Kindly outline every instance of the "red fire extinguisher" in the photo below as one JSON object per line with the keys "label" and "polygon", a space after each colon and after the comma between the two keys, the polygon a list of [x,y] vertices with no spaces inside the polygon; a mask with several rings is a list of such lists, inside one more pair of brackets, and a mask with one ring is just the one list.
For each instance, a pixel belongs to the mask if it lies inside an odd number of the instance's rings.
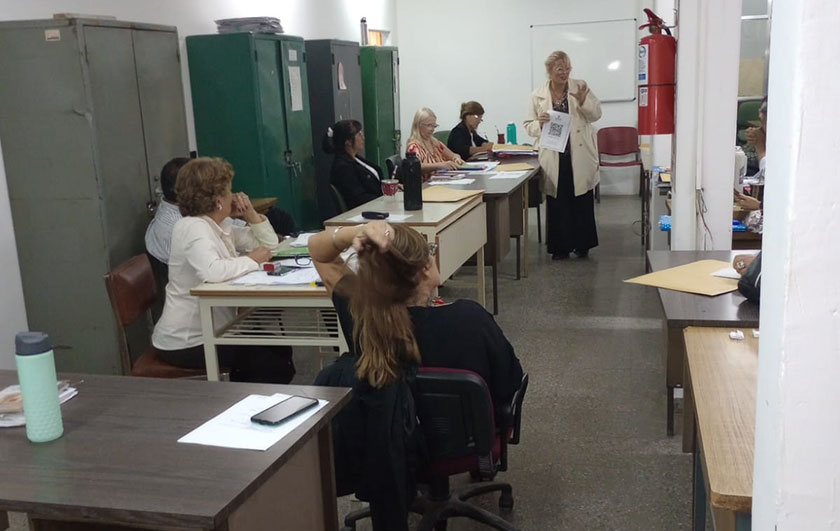
{"label": "red fire extinguisher", "polygon": [[[651,34],[641,39],[639,45],[638,108],[639,135],[670,134],[674,132],[675,71],[676,41],[662,19],[649,9],[643,9],[648,18],[648,24],[641,25],[639,29],[648,27]],[[662,34],[663,29],[668,35]]]}

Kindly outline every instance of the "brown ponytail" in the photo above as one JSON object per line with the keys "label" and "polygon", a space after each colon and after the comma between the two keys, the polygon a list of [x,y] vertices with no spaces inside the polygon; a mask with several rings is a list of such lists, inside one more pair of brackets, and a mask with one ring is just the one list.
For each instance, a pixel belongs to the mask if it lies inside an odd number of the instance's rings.
{"label": "brown ponytail", "polygon": [[429,266],[430,257],[427,242],[419,233],[402,225],[396,224],[391,227],[394,232],[394,239],[388,252],[383,253],[374,247],[366,247],[359,254],[359,267],[351,301],[350,308],[354,321],[353,337],[360,350],[357,366],[357,377],[377,389],[400,379],[404,365],[420,364],[420,355],[408,309],[409,304],[416,291],[424,269]]}

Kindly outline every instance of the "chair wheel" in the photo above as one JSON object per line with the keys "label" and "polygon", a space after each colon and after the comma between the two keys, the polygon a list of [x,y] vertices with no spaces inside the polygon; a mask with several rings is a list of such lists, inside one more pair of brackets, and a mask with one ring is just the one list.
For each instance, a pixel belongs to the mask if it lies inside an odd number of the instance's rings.
{"label": "chair wheel", "polygon": [[512,510],[514,506],[514,499],[512,495],[513,494],[501,492],[499,499],[499,507],[501,510],[508,511]]}

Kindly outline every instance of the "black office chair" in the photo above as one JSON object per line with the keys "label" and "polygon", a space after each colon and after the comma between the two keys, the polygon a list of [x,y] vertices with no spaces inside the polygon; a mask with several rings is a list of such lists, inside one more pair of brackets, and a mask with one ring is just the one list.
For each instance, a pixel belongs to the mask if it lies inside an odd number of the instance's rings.
{"label": "black office chair", "polygon": [[399,170],[402,158],[399,154],[396,154],[391,156],[386,159],[386,168],[388,173],[387,178],[395,177],[395,178],[399,179]]}
{"label": "black office chair", "polygon": [[330,184],[330,188],[332,197],[336,208],[339,214],[348,211],[349,209],[347,206],[346,202],[338,189],[334,185]]}
{"label": "black office chair", "polygon": [[[445,530],[447,517],[467,517],[503,531],[517,531],[514,526],[502,518],[467,502],[470,498],[492,492],[500,492],[499,506],[502,511],[512,510],[514,503],[511,484],[491,481],[497,472],[506,470],[508,463],[508,444],[519,444],[521,429],[521,409],[529,378],[526,373],[511,402],[503,407],[496,426],[496,415],[486,383],[480,376],[471,371],[442,368],[421,368],[417,373],[415,399],[418,416],[428,448],[429,466],[421,472],[418,480],[428,486],[428,493],[415,499],[410,511],[423,515],[417,531]],[[449,476],[465,473],[482,480],[457,493],[450,491]],[[345,519],[343,531],[355,531],[357,521],[370,516],[369,508],[348,514]]]}

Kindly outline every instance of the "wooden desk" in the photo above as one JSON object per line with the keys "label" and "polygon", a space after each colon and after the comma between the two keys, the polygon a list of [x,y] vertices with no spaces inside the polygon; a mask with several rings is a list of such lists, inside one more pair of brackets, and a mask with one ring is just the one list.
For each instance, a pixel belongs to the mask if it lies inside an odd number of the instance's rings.
{"label": "wooden desk", "polygon": [[728,335],[732,328],[690,328],[684,330],[686,353],[686,395],[691,395],[695,417],[692,429],[696,431],[694,439],[695,486],[694,491],[694,530],[705,530],[706,504],[711,505],[716,530],[750,530],[751,520],[758,348],[758,340],[747,332],[744,340],[731,340]]}
{"label": "wooden desk", "polygon": [[[521,238],[528,239],[528,181],[539,174],[539,164],[535,157],[517,157],[513,160],[507,159],[500,161],[500,166],[523,162],[531,164],[535,168],[520,177],[513,179],[493,179],[485,175],[476,175],[470,174],[466,177],[475,180],[468,185],[445,185],[455,189],[484,190],[484,200],[487,207],[487,243],[485,247],[485,263],[491,264],[491,277],[493,296],[493,313],[498,314],[498,265],[510,250],[510,237],[516,238],[516,254],[517,260],[516,275],[518,280],[523,273]],[[527,244],[526,242],[525,265],[525,275],[527,278]]]}
{"label": "wooden desk", "polygon": [[[28,513],[34,531],[91,529],[108,530],[150,529],[163,530],[274,530],[281,521],[284,529],[338,530],[330,421],[349,399],[350,389],[321,387],[268,385],[87,375],[65,375],[79,390],[79,395],[62,406],[65,434],[51,443],[33,444],[27,441],[24,428],[4,429],[0,441],[3,465],[0,469],[0,510]],[[272,394],[278,392],[302,394],[328,400],[329,404],[265,452],[221,448],[177,443],[177,439],[249,394]],[[0,387],[17,382],[15,372],[0,370]]]}
{"label": "wooden desk", "polygon": [[[666,372],[667,410],[667,432],[669,436],[674,435],[674,388],[683,386],[684,351],[683,329],[690,326],[703,327],[730,327],[757,328],[759,324],[759,306],[748,301],[737,291],[713,297],[704,296],[664,289],[658,289],[665,318],[664,326],[667,342],[667,347],[664,356]],[[658,271],[704,259],[713,259],[731,262],[737,252],[725,251],[647,251],[648,271]],[[693,412],[687,403],[684,409],[683,450],[687,452],[691,451],[691,429]]]}
{"label": "wooden desk", "polygon": [[261,214],[265,214],[271,207],[275,206],[277,202],[277,198],[252,198],[251,201],[254,208],[257,212]]}
{"label": "wooden desk", "polygon": [[423,208],[417,211],[404,211],[402,193],[398,193],[395,197],[390,198],[383,196],[368,202],[356,208],[325,221],[325,227],[349,226],[361,224],[363,222],[350,220],[365,211],[376,211],[410,215],[406,220],[398,222],[414,229],[425,236],[428,241],[438,244],[438,252],[436,258],[442,282],[446,280],[473,255],[477,255],[477,281],[478,301],[482,306],[486,306],[485,287],[484,258],[483,250],[487,240],[486,207],[480,194],[458,202],[444,203],[424,203]]}
{"label": "wooden desk", "polygon": [[[204,346],[207,380],[219,381],[219,369],[217,345],[274,345],[336,347],[343,353],[349,350],[332,302],[324,287],[294,286],[255,286],[233,285],[229,282],[215,284],[203,284],[191,290],[191,295],[198,297]],[[217,325],[213,319],[213,307],[231,307],[250,308],[230,323]]]}

